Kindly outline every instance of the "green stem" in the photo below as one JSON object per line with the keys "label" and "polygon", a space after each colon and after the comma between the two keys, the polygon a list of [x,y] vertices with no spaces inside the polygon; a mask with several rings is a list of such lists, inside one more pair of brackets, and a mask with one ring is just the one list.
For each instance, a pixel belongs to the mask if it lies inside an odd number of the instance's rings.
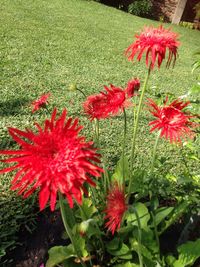
{"label": "green stem", "polygon": [[149,213],[151,214],[153,221],[154,228],[154,232],[155,236],[158,249],[158,259],[160,263],[160,246],[159,235],[158,234],[156,222],[154,212]]}
{"label": "green stem", "polygon": [[[159,130],[157,134],[153,151],[152,159],[151,163],[150,172],[151,175],[153,172],[154,165],[155,163],[156,153],[158,145],[158,142],[160,138],[161,132],[161,130]],[[160,263],[160,244],[159,237],[157,229],[157,227],[155,217],[154,212],[155,211],[151,212],[152,220],[153,218],[154,232],[155,236],[158,249],[158,260]],[[150,191],[150,198],[151,200],[151,195],[152,195]]]}
{"label": "green stem", "polygon": [[127,120],[126,113],[125,109],[123,109],[124,119],[124,129],[123,138],[122,151],[122,155],[123,171],[123,185],[125,186],[125,164],[124,160],[125,162],[124,156],[125,158],[125,151],[126,141],[127,125]]}
{"label": "green stem", "polygon": [[108,190],[109,184],[110,186],[110,181],[108,172],[107,170],[104,156],[102,154],[102,161],[104,172],[103,176],[104,178],[104,187],[103,185],[104,193],[106,194]]}
{"label": "green stem", "polygon": [[95,119],[95,134],[96,138],[95,139],[97,140],[95,140],[97,148],[98,146],[99,148],[99,120],[97,119]]}
{"label": "green stem", "polygon": [[48,113],[49,114],[51,115],[51,113],[48,108],[46,104],[45,107],[44,107]]}
{"label": "green stem", "polygon": [[77,88],[75,89],[80,92],[86,99],[87,96],[86,95],[81,89]]}
{"label": "green stem", "polygon": [[134,213],[135,213],[138,226],[138,254],[140,267],[143,267],[143,263],[142,248],[142,239],[141,224],[140,219],[137,211],[135,207],[133,207]]}
{"label": "green stem", "polygon": [[131,156],[130,165],[131,163],[130,170],[129,185],[128,189],[128,193],[130,193],[131,183],[132,185],[132,179],[133,163],[135,152],[135,148],[137,132],[139,121],[140,114],[142,106],[144,96],[147,86],[147,85],[149,78],[151,70],[149,67],[145,80],[141,93],[139,102],[136,117],[136,121],[134,121],[133,139],[132,140]]}
{"label": "green stem", "polygon": [[63,197],[61,193],[59,191],[59,203],[61,212],[61,216],[63,221],[64,226],[68,236],[69,236],[71,242],[74,248],[76,254],[79,259],[81,264],[83,267],[87,267],[85,263],[83,261],[79,253],[79,252],[76,247],[76,243],[75,245],[73,234],[70,227],[67,222],[66,218],[65,213],[63,202]]}
{"label": "green stem", "polygon": [[153,151],[151,165],[150,169],[150,173],[152,174],[154,166],[156,155],[157,148],[158,144],[158,142],[160,138],[161,131],[159,130],[157,135]]}

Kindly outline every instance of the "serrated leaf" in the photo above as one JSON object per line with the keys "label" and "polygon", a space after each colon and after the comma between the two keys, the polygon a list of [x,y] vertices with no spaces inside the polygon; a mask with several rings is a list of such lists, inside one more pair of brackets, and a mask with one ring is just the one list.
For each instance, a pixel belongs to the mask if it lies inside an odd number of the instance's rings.
{"label": "serrated leaf", "polygon": [[81,208],[81,217],[83,220],[87,220],[91,218],[92,216],[97,210],[93,204],[91,200],[92,199],[84,198],[83,201]]}
{"label": "serrated leaf", "polygon": [[86,249],[85,240],[83,237],[82,238],[78,232],[77,231],[75,235],[74,233],[74,245],[76,249],[76,251],[78,251],[81,256],[84,257],[88,256],[88,253]]}
{"label": "serrated leaf", "polygon": [[76,255],[73,247],[71,243],[70,245],[66,246],[57,246],[53,247],[48,251],[49,257],[49,258],[46,264],[46,267],[53,267],[60,263],[61,263],[65,260],[72,257],[75,257]]}
{"label": "serrated leaf", "polygon": [[188,266],[186,267],[192,266],[195,261],[200,257],[200,239],[195,240],[197,241],[190,241],[180,246],[179,246],[177,250],[178,250],[179,254],[178,260],[175,261],[173,265],[175,267],[179,267]]}

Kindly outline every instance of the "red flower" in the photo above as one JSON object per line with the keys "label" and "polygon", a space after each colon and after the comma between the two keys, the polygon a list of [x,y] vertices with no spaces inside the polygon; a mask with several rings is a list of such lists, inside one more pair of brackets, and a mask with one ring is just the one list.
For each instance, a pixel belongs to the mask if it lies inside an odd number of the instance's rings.
{"label": "red flower", "polygon": [[110,87],[104,86],[104,88],[107,92],[106,93],[102,92],[100,93],[103,94],[105,97],[106,95],[108,105],[107,107],[107,111],[111,117],[116,115],[125,108],[129,107],[132,104],[127,100],[126,95],[126,91],[122,89],[111,84]]}
{"label": "red flower", "polygon": [[104,86],[105,91],[107,92],[101,92],[98,94],[89,96],[83,104],[83,107],[86,114],[88,114],[92,121],[94,118],[99,119],[103,119],[108,118],[108,117],[117,115],[119,112],[125,108],[130,106],[132,104],[127,100],[126,95],[126,91],[122,89],[111,84],[110,87]]}
{"label": "red flower", "polygon": [[107,108],[108,106],[107,97],[102,94],[96,94],[98,95],[93,95],[89,96],[83,104],[83,106],[85,113],[89,116],[91,120],[95,119],[95,118],[99,120],[102,119],[104,119],[108,117],[108,112]]}
{"label": "red flower", "polygon": [[36,123],[37,133],[35,133],[31,130],[22,131],[15,128],[9,128],[9,132],[12,137],[21,147],[19,150],[10,150],[0,151],[0,154],[12,156],[11,157],[1,161],[9,163],[15,162],[16,165],[0,170],[0,173],[6,173],[14,170],[18,170],[12,182],[12,190],[19,190],[17,194],[23,194],[25,198],[32,194],[36,189],[39,189],[39,198],[40,210],[44,209],[49,199],[52,212],[55,208],[57,193],[59,191],[67,197],[70,207],[73,207],[73,198],[80,204],[82,200],[82,191],[86,191],[83,186],[85,182],[95,187],[95,183],[90,179],[90,175],[98,177],[103,170],[90,161],[99,163],[99,155],[92,146],[93,142],[86,142],[84,137],[77,136],[83,127],[78,125],[78,119],[72,120],[72,118],[66,119],[66,109],[62,112],[61,116],[56,119],[56,109],[54,109],[50,120],[47,119],[44,124],[44,130],[40,125]]}
{"label": "red flower", "polygon": [[134,96],[135,91],[138,91],[140,87],[140,80],[138,78],[134,78],[134,79],[129,81],[127,85],[127,88],[125,90],[128,97],[131,98]]}
{"label": "red flower", "polygon": [[106,208],[104,212],[106,213],[105,220],[108,220],[105,226],[114,234],[115,231],[120,228],[120,225],[124,214],[127,209],[126,199],[125,198],[125,194],[123,189],[116,181],[116,184],[115,182],[110,190],[109,190],[107,198],[107,204]]}
{"label": "red flower", "polygon": [[47,107],[46,106],[46,105],[48,102],[48,98],[50,97],[50,93],[46,93],[48,94],[43,94],[39,99],[32,102],[31,105],[33,106],[32,113],[33,113],[41,108]]}
{"label": "red flower", "polygon": [[173,57],[174,57],[173,63],[175,63],[177,55],[177,49],[179,45],[179,43],[177,40],[177,34],[172,32],[168,29],[164,29],[161,24],[161,26],[157,28],[149,27],[144,28],[144,30],[139,34],[141,35],[134,35],[137,39],[134,43],[130,45],[126,51],[129,60],[133,60],[136,55],[138,54],[137,59],[139,61],[141,60],[143,53],[146,53],[146,62],[147,68],[149,65],[151,69],[153,69],[157,60],[158,65],[158,69],[160,67],[163,60],[164,59],[168,48],[169,54],[168,52],[167,66],[169,66],[171,62]]}
{"label": "red flower", "polygon": [[163,106],[157,106],[157,104],[151,99],[149,99],[149,103],[148,104],[150,107],[150,111],[155,118],[156,116],[156,119],[148,124],[153,126],[150,131],[152,132],[156,129],[161,130],[161,137],[165,137],[165,138],[170,140],[171,143],[176,142],[181,142],[181,139],[183,139],[187,136],[191,138],[195,135],[194,134],[190,128],[190,126],[194,127],[194,123],[190,122],[189,118],[193,117],[189,115],[190,114],[184,112],[183,109],[189,105],[189,101],[184,103],[180,100],[176,100],[171,103],[172,104],[167,105],[168,98],[165,102]]}

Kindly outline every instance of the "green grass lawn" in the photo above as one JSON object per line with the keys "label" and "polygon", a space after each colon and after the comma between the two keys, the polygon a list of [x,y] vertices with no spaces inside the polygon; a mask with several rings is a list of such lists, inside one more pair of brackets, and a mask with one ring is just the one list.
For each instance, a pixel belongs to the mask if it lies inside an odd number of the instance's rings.
{"label": "green grass lawn", "polygon": [[[69,115],[80,116],[81,123],[85,125],[85,133],[92,137],[91,127],[87,119],[83,116],[81,103],[84,99],[82,95],[68,90],[71,84],[75,84],[88,95],[103,89],[103,85],[112,84],[125,87],[127,81],[133,77],[139,77],[143,83],[146,70],[144,62],[132,64],[124,55],[124,50],[132,43],[134,34],[146,25],[159,25],[159,22],[133,16],[115,9],[91,1],[73,0],[1,0],[0,15],[1,26],[0,31],[1,68],[0,95],[0,149],[14,146],[7,132],[7,126],[15,126],[23,129],[37,120],[42,122],[45,116],[41,112],[31,115],[30,102],[34,100],[44,92],[51,92],[50,108],[57,106],[61,112],[63,107],[67,107]],[[179,56],[174,69],[165,70],[164,63],[159,71],[154,71],[149,82],[148,95],[154,97],[158,92],[173,94],[177,96],[185,94],[195,81],[196,77],[191,74],[191,66],[194,60],[193,54],[199,49],[200,37],[199,32],[172,25],[164,25],[179,33],[181,45],[179,49]],[[101,144],[110,162],[114,162],[119,156],[123,122],[121,116],[101,123]],[[140,135],[137,149],[138,159],[143,159],[142,164],[147,167],[151,156],[150,150],[154,142],[154,135],[149,135],[148,125],[149,117],[144,111],[140,127]],[[0,181],[1,188],[9,195],[9,182],[11,175],[3,175]],[[169,156],[175,150],[163,141],[160,145],[160,154],[165,153],[167,145]],[[173,164],[172,169],[181,169],[181,165],[178,155],[170,159]],[[131,125],[131,111],[128,112],[129,125]],[[126,144],[130,143],[131,134],[130,133]]]}

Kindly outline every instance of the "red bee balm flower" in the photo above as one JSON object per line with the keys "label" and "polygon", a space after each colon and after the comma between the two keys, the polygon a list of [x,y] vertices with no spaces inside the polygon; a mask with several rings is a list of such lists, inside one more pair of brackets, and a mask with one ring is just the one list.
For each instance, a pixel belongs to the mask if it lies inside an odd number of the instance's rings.
{"label": "red bee balm flower", "polygon": [[54,109],[50,120],[46,119],[43,130],[39,124],[35,124],[39,132],[35,133],[31,130],[22,131],[15,128],[9,128],[9,132],[13,139],[22,147],[17,151],[11,150],[0,151],[0,154],[14,156],[1,161],[9,163],[16,162],[16,165],[0,170],[0,173],[5,173],[16,169],[18,170],[12,182],[12,190],[19,190],[17,194],[23,194],[25,198],[32,194],[35,190],[39,188],[39,198],[40,210],[44,209],[49,199],[52,212],[55,208],[57,193],[59,191],[67,197],[70,207],[73,208],[73,198],[80,204],[82,200],[82,191],[86,191],[83,186],[85,182],[95,187],[95,183],[88,177],[91,175],[98,177],[103,170],[91,162],[91,161],[99,163],[99,155],[92,146],[93,142],[86,142],[84,137],[77,136],[83,127],[78,125],[78,119],[72,120],[72,118],[66,119],[66,109],[62,112],[61,116],[56,119],[56,109]]}
{"label": "red bee balm flower", "polygon": [[129,81],[127,85],[127,88],[125,90],[127,94],[128,97],[131,98],[134,96],[135,91],[138,91],[140,87],[140,80],[137,78],[134,79]]}
{"label": "red bee balm flower", "polygon": [[47,107],[46,106],[46,105],[48,102],[48,98],[50,97],[50,93],[46,93],[48,94],[43,94],[39,99],[32,102],[31,105],[33,106],[32,113],[33,113],[41,108]]}
{"label": "red bee balm flower", "polygon": [[126,91],[122,89],[111,84],[110,87],[104,86],[105,91],[107,92],[101,92],[98,94],[89,96],[83,104],[83,107],[85,112],[91,119],[92,120],[95,118],[99,120],[99,119],[103,119],[111,117],[109,116],[114,116],[118,114],[119,112],[125,108],[130,106],[132,104],[127,100],[126,95]]}
{"label": "red bee balm flower", "polygon": [[167,98],[164,105],[165,106],[157,106],[157,104],[151,99],[149,99],[149,103],[148,104],[150,107],[150,111],[155,118],[157,119],[149,123],[149,125],[153,126],[150,131],[152,132],[156,129],[161,130],[161,137],[165,137],[165,138],[170,140],[171,143],[176,142],[181,142],[181,139],[183,139],[187,136],[191,138],[195,135],[194,134],[190,128],[190,126],[194,127],[194,123],[190,122],[189,119],[193,116],[191,116],[187,113],[184,112],[183,109],[188,106],[190,102],[185,102],[185,103],[179,100],[174,100],[171,104],[167,105]]}
{"label": "red bee balm flower", "polygon": [[108,220],[105,226],[114,234],[115,230],[120,228],[120,225],[124,214],[127,209],[127,206],[125,198],[125,194],[123,189],[118,183],[114,183],[111,189],[109,190],[107,198],[107,204],[106,208],[104,212],[106,213],[105,220]]}
{"label": "red bee balm flower", "polygon": [[157,28],[151,27],[147,27],[139,34],[141,35],[134,35],[137,39],[134,43],[130,45],[126,51],[129,60],[133,60],[138,53],[137,60],[140,61],[144,52],[146,52],[146,63],[147,67],[148,67],[150,63],[150,68],[153,70],[157,59],[158,65],[158,69],[161,65],[163,60],[164,59],[168,49],[169,53],[168,54],[167,66],[169,66],[171,62],[173,57],[174,57],[174,63],[175,63],[177,55],[177,49],[179,45],[179,43],[177,40],[177,34],[172,32],[168,29],[163,29],[162,25]]}

